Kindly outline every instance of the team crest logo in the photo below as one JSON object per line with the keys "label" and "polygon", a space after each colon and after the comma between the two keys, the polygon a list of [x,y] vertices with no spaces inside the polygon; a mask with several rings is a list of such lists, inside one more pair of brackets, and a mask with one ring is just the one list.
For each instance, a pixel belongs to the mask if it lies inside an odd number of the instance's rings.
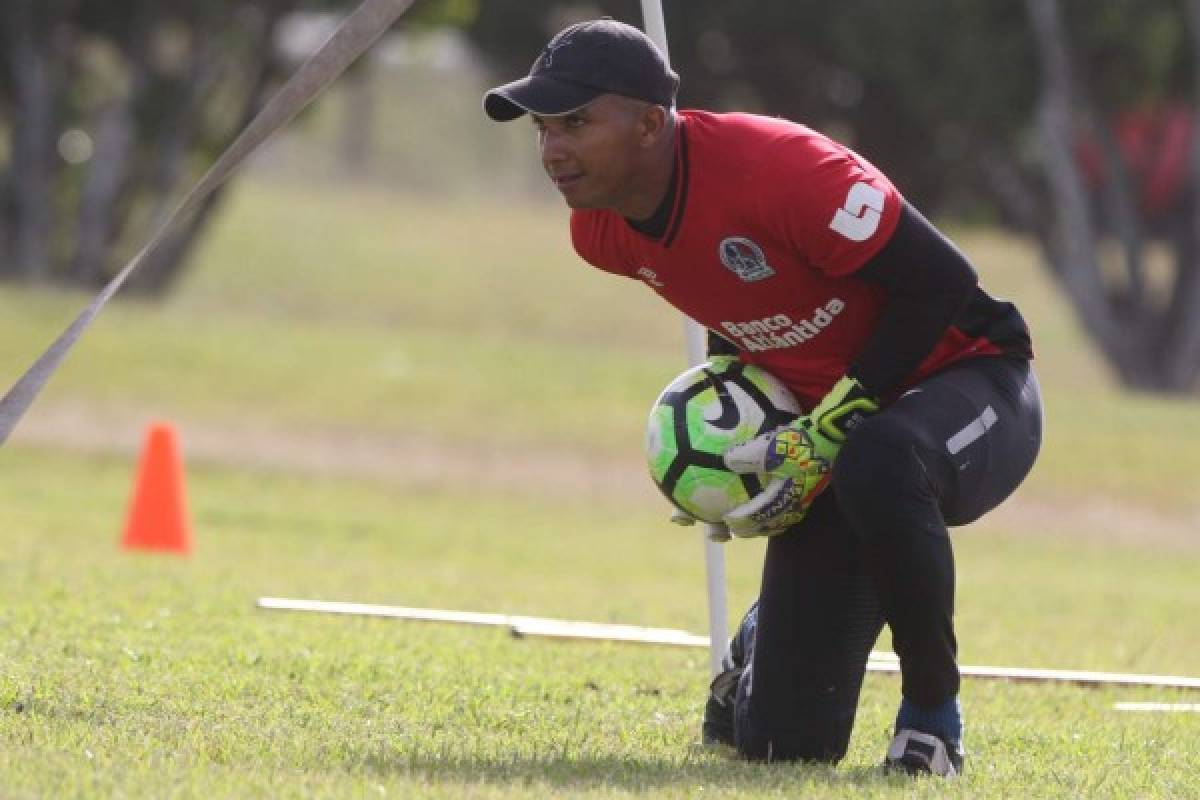
{"label": "team crest logo", "polygon": [[760,247],[748,238],[742,237],[729,237],[721,241],[719,248],[719,256],[722,264],[745,282],[756,282],[773,276],[775,272],[768,264]]}

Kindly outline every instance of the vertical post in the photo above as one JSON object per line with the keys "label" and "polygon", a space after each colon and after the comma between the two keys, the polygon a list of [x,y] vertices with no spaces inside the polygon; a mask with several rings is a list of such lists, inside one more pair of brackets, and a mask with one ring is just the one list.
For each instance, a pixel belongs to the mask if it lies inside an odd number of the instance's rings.
{"label": "vertical post", "polygon": [[[724,551],[719,543],[712,541],[706,529],[703,539],[705,552],[710,646],[709,651],[711,672],[715,676],[721,669],[721,661],[728,638],[725,570]],[[669,62],[669,53],[661,0],[641,0],[644,27],[647,34],[655,43]],[[705,360],[705,334],[703,328],[690,318],[684,317],[684,331],[688,364],[694,366]]]}

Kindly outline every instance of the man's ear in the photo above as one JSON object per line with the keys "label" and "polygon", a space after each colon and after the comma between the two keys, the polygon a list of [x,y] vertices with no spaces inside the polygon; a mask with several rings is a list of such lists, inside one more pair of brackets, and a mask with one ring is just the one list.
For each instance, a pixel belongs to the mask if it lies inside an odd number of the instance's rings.
{"label": "man's ear", "polygon": [[655,145],[667,131],[669,120],[669,112],[663,106],[648,104],[641,111],[639,117],[638,128],[642,145],[647,147]]}

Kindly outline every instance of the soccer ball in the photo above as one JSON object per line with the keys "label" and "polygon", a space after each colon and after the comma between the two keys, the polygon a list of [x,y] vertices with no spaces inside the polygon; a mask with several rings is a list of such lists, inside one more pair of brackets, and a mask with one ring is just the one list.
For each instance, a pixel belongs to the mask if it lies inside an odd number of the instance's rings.
{"label": "soccer ball", "polygon": [[666,387],[653,405],[648,422],[646,447],[649,469],[653,481],[674,506],[698,519],[710,523],[720,522],[724,514],[758,494],[769,480],[765,475],[741,475],[727,470],[721,456],[725,449],[790,422],[802,412],[797,400],[780,381],[761,368],[735,360],[722,359],[688,369]]}

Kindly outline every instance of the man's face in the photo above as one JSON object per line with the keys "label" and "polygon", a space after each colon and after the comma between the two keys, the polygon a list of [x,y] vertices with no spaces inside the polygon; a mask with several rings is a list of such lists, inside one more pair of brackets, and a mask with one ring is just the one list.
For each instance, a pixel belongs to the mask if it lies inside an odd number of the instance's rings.
{"label": "man's face", "polygon": [[553,116],[531,115],[536,130],[541,158],[545,170],[570,207],[577,209],[620,208],[624,200],[636,189],[638,166],[642,156],[645,131],[641,112],[646,104],[606,93],[583,108],[565,115]]}

